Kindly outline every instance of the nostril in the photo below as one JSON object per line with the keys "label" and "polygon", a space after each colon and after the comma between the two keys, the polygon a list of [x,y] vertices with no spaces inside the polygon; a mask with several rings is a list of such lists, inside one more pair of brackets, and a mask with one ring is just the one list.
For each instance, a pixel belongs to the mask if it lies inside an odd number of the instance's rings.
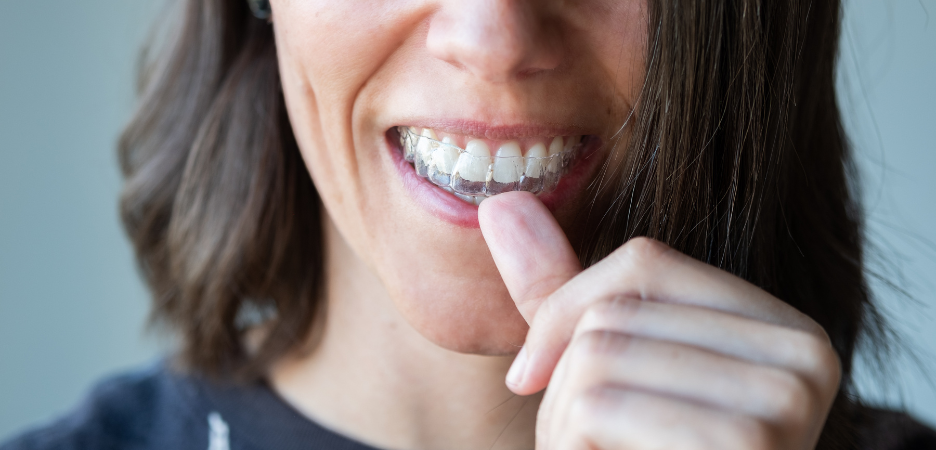
{"label": "nostril", "polygon": [[541,72],[553,69],[556,65],[543,65],[544,67],[532,67],[522,70],[518,71],[516,74],[516,78],[522,80],[533,76]]}

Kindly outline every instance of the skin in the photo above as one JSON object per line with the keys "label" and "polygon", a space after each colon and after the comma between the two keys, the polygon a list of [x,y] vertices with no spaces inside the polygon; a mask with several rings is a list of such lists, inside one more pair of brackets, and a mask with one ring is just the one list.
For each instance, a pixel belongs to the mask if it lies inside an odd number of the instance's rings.
{"label": "skin", "polygon": [[[814,321],[773,296],[742,279],[688,257],[646,237],[633,239],[584,272],[561,228],[539,201],[527,193],[509,193],[481,205],[481,223],[495,260],[520,311],[532,325],[525,344],[507,377],[507,384],[520,395],[547,389],[536,425],[537,448],[618,448],[813,449],[840,382],[840,365],[826,334]],[[538,229],[537,240],[526,229]]]}
{"label": "skin", "polygon": [[[346,1],[272,0],[273,17],[283,88],[293,130],[325,210],[325,313],[312,349],[283,358],[271,371],[270,382],[285,400],[319,423],[377,447],[417,449],[456,448],[619,448],[812,449],[839,384],[839,364],[825,334],[813,321],[753,285],[646,239],[633,240],[584,272],[571,246],[588,231],[577,227],[591,199],[586,188],[569,188],[549,208],[529,193],[502,194],[485,201],[466,222],[439,213],[405,187],[386,132],[398,125],[473,126],[490,139],[509,139],[516,130],[562,129],[610,140],[634,106],[645,68],[646,6],[638,1],[585,0],[574,2],[427,0]],[[597,157],[610,160],[621,155],[605,151]]]}

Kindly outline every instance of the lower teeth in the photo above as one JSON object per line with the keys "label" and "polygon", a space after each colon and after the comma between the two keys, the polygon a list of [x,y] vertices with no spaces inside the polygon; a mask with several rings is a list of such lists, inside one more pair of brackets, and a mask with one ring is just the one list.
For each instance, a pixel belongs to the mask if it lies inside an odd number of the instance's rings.
{"label": "lower teeth", "polygon": [[510,191],[525,191],[537,194],[548,193],[555,189],[561,177],[567,173],[582,143],[578,143],[570,149],[544,157],[500,156],[478,155],[454,145],[421,135],[410,127],[398,127],[406,161],[413,163],[416,173],[467,202],[477,204],[487,197]]}

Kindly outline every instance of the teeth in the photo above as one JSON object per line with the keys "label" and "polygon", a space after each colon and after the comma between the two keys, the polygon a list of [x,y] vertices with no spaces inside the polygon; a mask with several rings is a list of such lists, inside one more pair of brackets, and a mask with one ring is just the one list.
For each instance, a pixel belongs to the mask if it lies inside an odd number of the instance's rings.
{"label": "teeth", "polygon": [[464,152],[460,154],[451,178],[451,185],[455,191],[467,195],[484,195],[486,184],[490,175],[491,157],[489,147],[484,141],[478,140],[472,140],[467,143]]}
{"label": "teeth", "polygon": [[433,144],[437,141],[437,135],[429,128],[423,130],[417,142],[414,157],[414,165],[419,176],[425,177],[429,177],[429,168],[432,158],[431,156]]}
{"label": "teeth", "polygon": [[484,141],[478,140],[471,140],[467,144],[464,152],[460,154],[451,178],[451,185],[455,191],[468,195],[484,195],[485,191],[485,186],[490,172],[491,160],[490,150],[488,146]]}
{"label": "teeth", "polygon": [[497,151],[492,173],[492,180],[498,183],[515,183],[519,181],[523,172],[521,148],[517,142],[513,141],[509,141],[501,146]]}
{"label": "teeth", "polygon": [[575,145],[581,141],[581,136],[571,136],[566,139],[566,142],[563,150],[571,150]]}
{"label": "teeth", "polygon": [[550,144],[549,149],[549,153],[550,159],[546,170],[551,173],[557,173],[559,170],[559,158],[554,156],[562,152],[563,148],[563,139],[560,137],[555,137]]}
{"label": "teeth", "polygon": [[538,178],[541,176],[543,168],[542,165],[543,159],[547,157],[547,149],[543,143],[538,143],[529,149],[526,155],[527,159],[526,161],[525,174],[526,177]]}
{"label": "teeth", "polygon": [[549,156],[551,156],[562,152],[563,148],[563,141],[562,137],[556,136],[551,142],[549,146]]}
{"label": "teeth", "polygon": [[452,191],[453,195],[465,202],[469,204],[479,206],[483,200],[484,200],[488,197],[482,196],[477,196],[465,195]]}
{"label": "teeth", "polygon": [[442,143],[447,145],[442,146],[434,153],[433,158],[434,164],[443,172],[449,174],[453,173],[454,169],[459,157],[459,154],[457,148],[453,146],[451,138],[447,137],[442,139]]}
{"label": "teeth", "polygon": [[451,184],[451,175],[454,171],[459,155],[458,149],[452,143],[451,138],[445,137],[440,144],[433,150],[432,157],[432,163],[428,170],[428,177],[434,184],[442,186],[447,186]]}
{"label": "teeth", "polygon": [[534,143],[525,153],[517,141],[506,141],[499,146],[493,156],[487,142],[479,139],[469,140],[463,149],[457,147],[450,136],[444,136],[441,141],[432,129],[425,128],[399,127],[405,159],[413,163],[416,173],[468,203],[479,205],[486,197],[509,191],[522,190],[536,194],[550,191],[556,187],[559,179],[568,169],[581,141],[581,136],[555,137],[547,144],[543,142]]}
{"label": "teeth", "polygon": [[491,163],[490,152],[488,145],[484,141],[478,140],[473,140],[468,142],[465,149],[465,153],[461,154],[458,161],[458,171],[465,180],[476,182],[481,182],[486,181],[488,169]]}
{"label": "teeth", "polygon": [[520,190],[531,192],[535,194],[543,191],[544,184],[545,166],[549,161],[547,147],[542,143],[537,143],[527,151],[525,170],[525,174],[520,183]]}

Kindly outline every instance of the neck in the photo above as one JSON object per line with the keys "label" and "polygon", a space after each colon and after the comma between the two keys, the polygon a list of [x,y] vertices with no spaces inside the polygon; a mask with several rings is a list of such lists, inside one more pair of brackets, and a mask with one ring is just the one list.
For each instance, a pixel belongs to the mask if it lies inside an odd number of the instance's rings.
{"label": "neck", "polygon": [[276,391],[299,411],[326,427],[376,447],[400,449],[516,449],[533,447],[533,430],[540,397],[517,397],[506,388],[503,381],[512,358],[460,354],[438,347],[411,328],[398,311],[377,277],[353,252],[331,223],[326,220],[326,283],[323,328],[312,351],[293,355],[278,363],[271,372],[270,381]]}

